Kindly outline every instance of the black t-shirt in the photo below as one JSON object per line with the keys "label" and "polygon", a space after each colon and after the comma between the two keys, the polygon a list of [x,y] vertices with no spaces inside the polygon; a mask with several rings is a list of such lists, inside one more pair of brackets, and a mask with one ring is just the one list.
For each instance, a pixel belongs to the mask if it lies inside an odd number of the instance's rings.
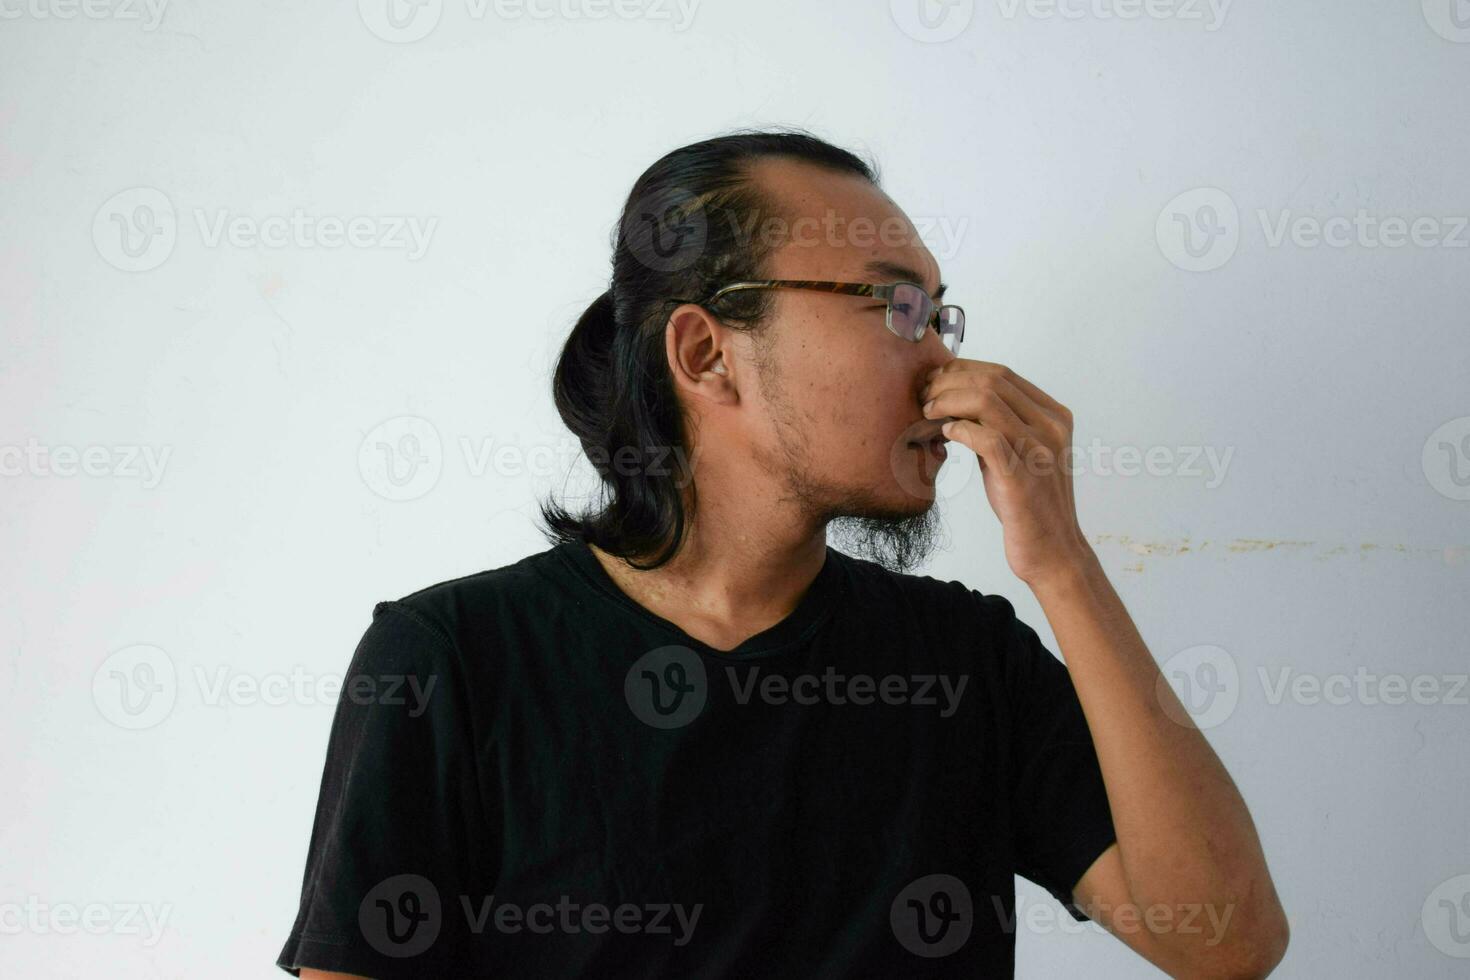
{"label": "black t-shirt", "polygon": [[791,615],[728,651],[717,651],[633,601],[617,587],[585,544],[574,542],[378,605],[350,664],[333,721],[297,918],[277,964],[294,973],[302,966],[380,977],[485,975],[567,977],[927,976],[1010,977],[1014,960],[1014,873],[1041,884],[1081,920],[1070,889],[1116,837],[1092,741],[1067,671],[1002,597],[926,576],[899,574],[828,547],[822,569]]}

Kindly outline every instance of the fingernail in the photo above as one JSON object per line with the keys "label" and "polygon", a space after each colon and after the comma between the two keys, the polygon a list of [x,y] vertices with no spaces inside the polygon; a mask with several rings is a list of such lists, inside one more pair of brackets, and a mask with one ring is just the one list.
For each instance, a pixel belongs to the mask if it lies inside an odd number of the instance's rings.
{"label": "fingernail", "polygon": [[941,432],[947,437],[951,437],[954,424],[954,422],[945,422],[941,428]]}
{"label": "fingernail", "polygon": [[928,414],[932,408],[936,400],[930,399],[923,407],[923,413]]}

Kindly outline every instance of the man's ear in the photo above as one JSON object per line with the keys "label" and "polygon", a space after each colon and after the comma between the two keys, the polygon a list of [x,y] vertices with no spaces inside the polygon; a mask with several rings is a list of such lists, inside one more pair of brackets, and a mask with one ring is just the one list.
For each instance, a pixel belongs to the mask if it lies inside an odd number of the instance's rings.
{"label": "man's ear", "polygon": [[692,395],[723,404],[730,404],[739,400],[733,377],[733,331],[722,324],[705,309],[693,304],[685,304],[674,310],[665,329],[666,353],[674,386]]}

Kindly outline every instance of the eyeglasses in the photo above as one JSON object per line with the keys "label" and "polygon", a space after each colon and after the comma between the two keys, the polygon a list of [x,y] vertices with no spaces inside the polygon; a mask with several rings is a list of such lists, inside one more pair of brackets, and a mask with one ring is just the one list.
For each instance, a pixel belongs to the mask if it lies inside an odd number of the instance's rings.
{"label": "eyeglasses", "polygon": [[938,305],[920,284],[904,281],[888,284],[876,284],[797,280],[764,280],[732,283],[721,288],[700,305],[711,305],[730,292],[751,289],[784,288],[812,290],[844,295],[867,296],[886,301],[886,325],[888,330],[905,340],[917,343],[923,338],[926,330],[932,327],[950,352],[957,353],[964,336],[965,316],[963,308],[952,304]]}

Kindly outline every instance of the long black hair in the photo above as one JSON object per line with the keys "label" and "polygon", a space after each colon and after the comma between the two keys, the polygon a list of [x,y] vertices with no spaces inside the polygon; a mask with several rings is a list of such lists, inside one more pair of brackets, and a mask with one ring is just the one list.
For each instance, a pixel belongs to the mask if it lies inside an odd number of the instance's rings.
{"label": "long black hair", "polygon": [[[678,553],[694,511],[695,489],[685,429],[667,361],[664,330],[669,313],[681,301],[703,302],[720,286],[738,280],[765,278],[765,265],[774,246],[756,225],[774,213],[773,203],[750,175],[750,166],[762,158],[788,158],[877,182],[876,168],[851,153],[800,129],[737,131],[681,147],[655,161],[634,183],[614,231],[611,284],[578,319],[562,350],[553,378],[554,400],[559,413],[600,475],[604,501],[577,516],[550,499],[539,506],[546,536],[554,543],[586,541],[643,569],[658,568]],[[721,298],[718,315],[731,328],[760,332],[771,307],[770,290],[742,290]],[[687,511],[682,487],[689,487]]]}

